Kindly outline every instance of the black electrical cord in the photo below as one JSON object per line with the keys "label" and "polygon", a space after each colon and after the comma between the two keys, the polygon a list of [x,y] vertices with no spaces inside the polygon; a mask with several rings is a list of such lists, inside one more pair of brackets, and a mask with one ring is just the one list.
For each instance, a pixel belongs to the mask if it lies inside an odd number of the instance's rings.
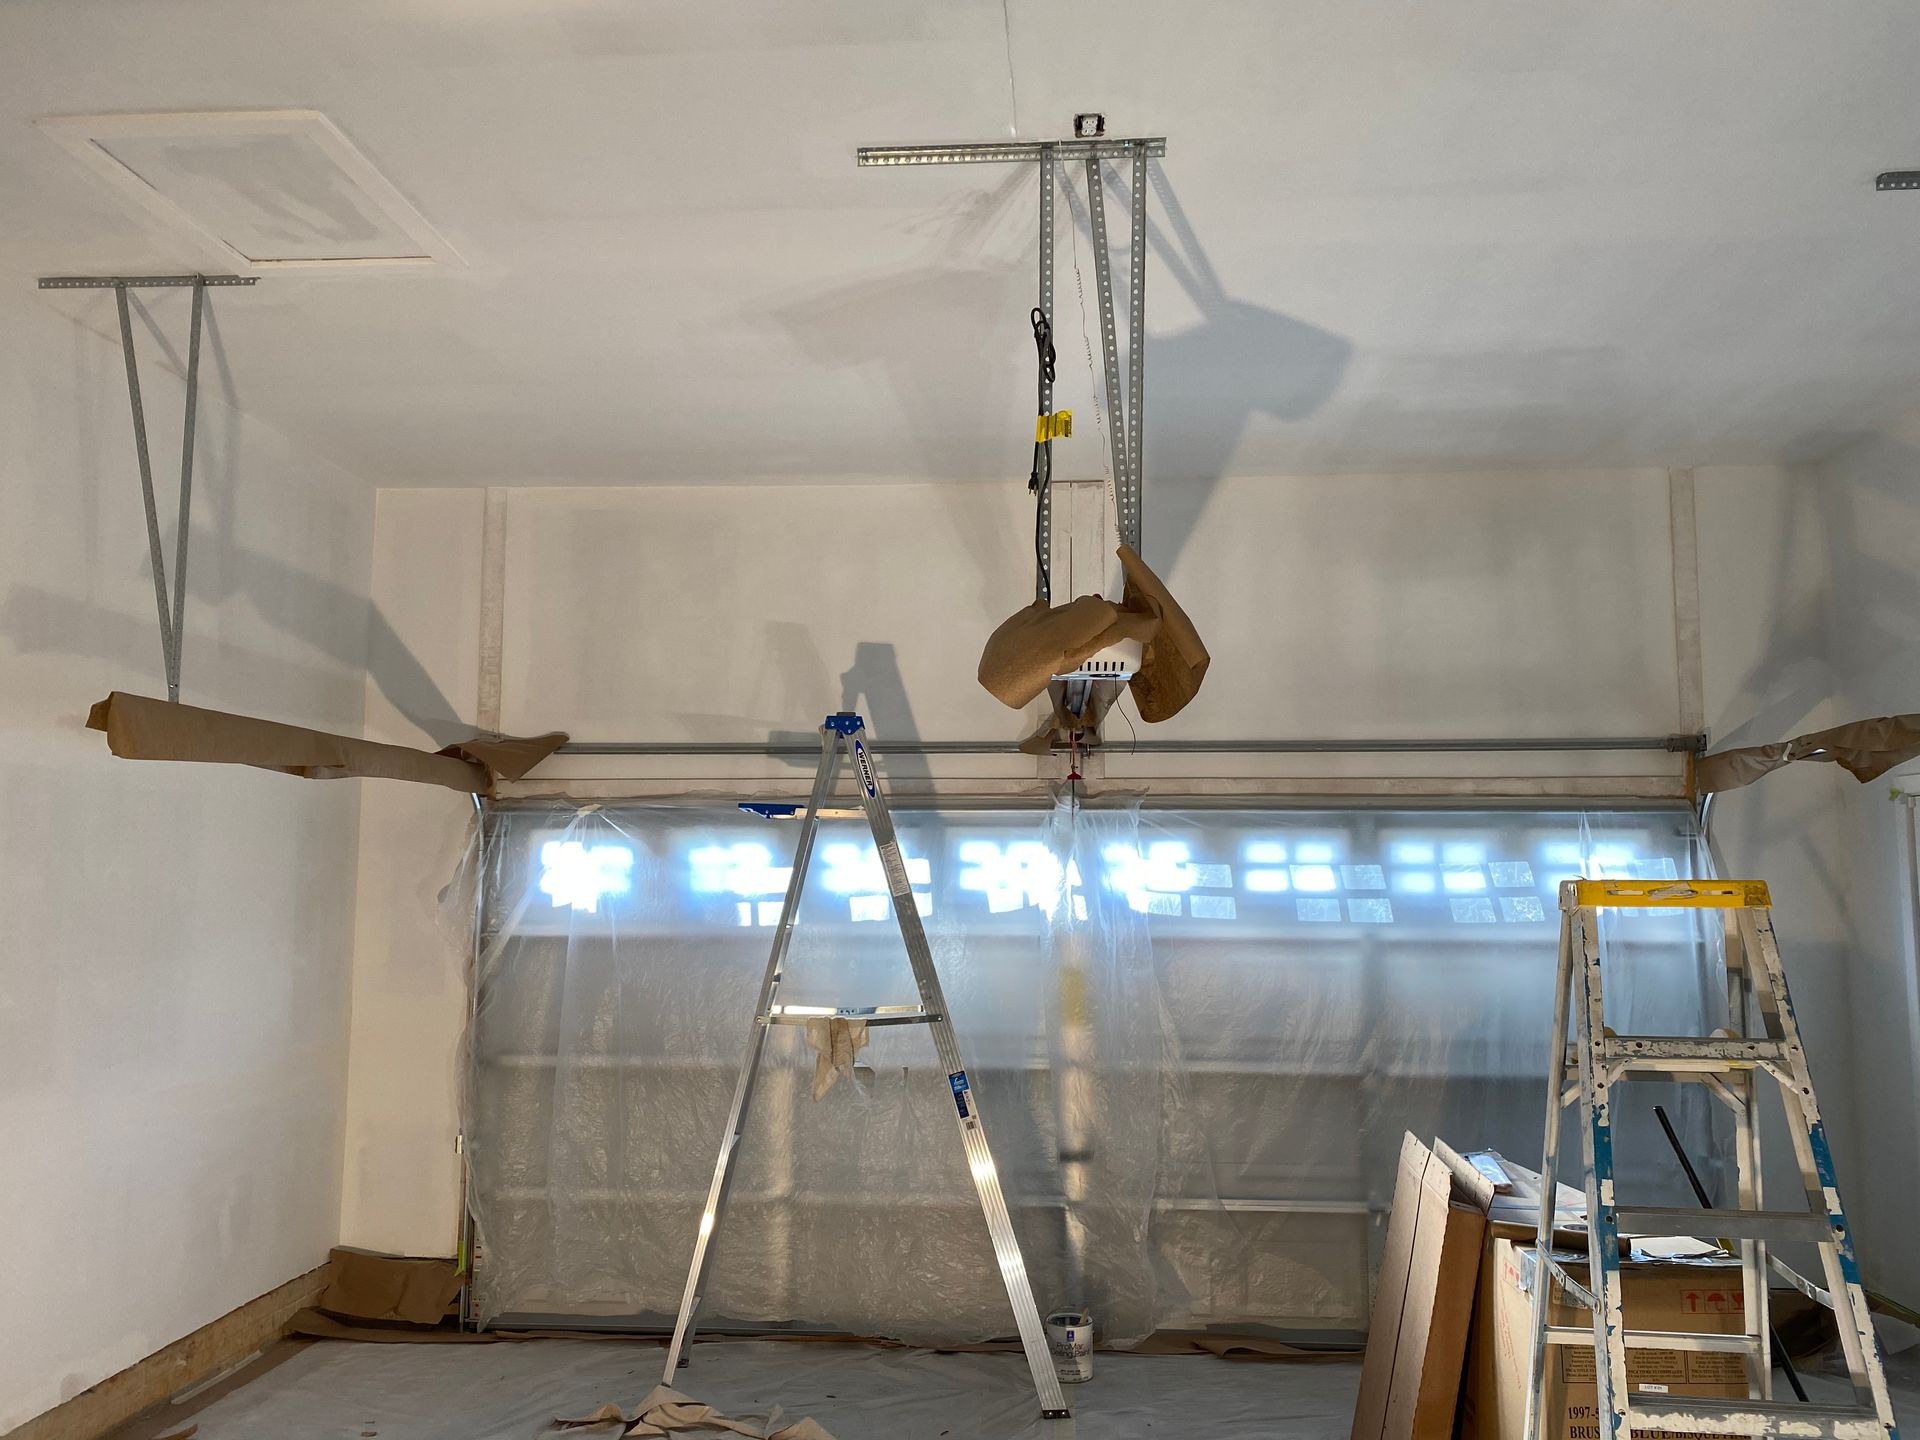
{"label": "black electrical cord", "polygon": [[[1712,1210],[1714,1206],[1663,1106],[1655,1105],[1653,1110],[1702,1210]],[[1803,1403],[1808,1402],[1808,1395],[1777,1329],[1769,1323],[1768,1335],[1772,1356],[1782,1369],[1798,1400]]]}
{"label": "black electrical cord", "polygon": [[1029,488],[1036,501],[1034,546],[1040,600],[1051,604],[1051,579],[1047,556],[1048,549],[1044,526],[1051,481],[1051,439],[1045,439],[1050,390],[1055,378],[1056,356],[1051,337],[1051,325],[1040,307],[1033,307],[1030,316],[1038,359],[1038,419]]}

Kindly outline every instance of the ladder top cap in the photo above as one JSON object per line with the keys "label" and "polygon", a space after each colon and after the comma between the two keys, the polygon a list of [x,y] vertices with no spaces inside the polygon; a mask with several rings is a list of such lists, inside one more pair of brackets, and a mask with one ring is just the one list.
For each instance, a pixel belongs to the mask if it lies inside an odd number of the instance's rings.
{"label": "ladder top cap", "polygon": [[1561,909],[1629,907],[1714,908],[1771,908],[1768,886],[1762,881],[1701,879],[1655,880],[1600,879],[1563,881],[1560,898]]}
{"label": "ladder top cap", "polygon": [[865,728],[862,716],[852,712],[837,712],[826,717],[822,728],[845,736],[857,735]]}

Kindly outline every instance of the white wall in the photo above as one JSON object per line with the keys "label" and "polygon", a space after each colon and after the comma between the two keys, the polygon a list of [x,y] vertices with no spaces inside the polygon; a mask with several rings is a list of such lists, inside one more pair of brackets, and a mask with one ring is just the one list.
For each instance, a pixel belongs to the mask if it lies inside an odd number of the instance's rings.
{"label": "white wall", "polygon": [[[1918,425],[1902,432],[1864,438],[1820,466],[1801,469],[1702,469],[1697,474],[1707,718],[1716,747],[1775,741],[1854,718],[1920,709],[1920,591],[1913,560],[1920,552]],[[1768,880],[1774,895],[1775,924],[1868,1282],[1910,1297],[1920,1286],[1920,1256],[1911,1237],[1912,1197],[1920,1188],[1920,1090],[1916,1088],[1915,1027],[1919,1025],[1903,808],[1889,802],[1886,781],[1862,786],[1835,766],[1802,763],[1717,800],[1711,830],[1729,872]]]}
{"label": "white wall", "polygon": [[[1155,733],[1203,738],[1665,734],[1681,726],[1666,472],[1634,471],[1285,478],[1225,482],[1193,513],[1149,513],[1145,548],[1192,613],[1216,656],[1206,687],[1190,711]],[[973,678],[980,644],[996,623],[1030,598],[1031,503],[1020,485],[530,488],[501,491],[502,727],[515,732],[568,728],[578,739],[765,740],[782,732],[805,739],[829,709],[862,708],[882,738],[1016,739],[1033,724],[989,698]],[[463,849],[470,810],[459,797],[370,785],[363,801],[351,1088],[342,1228],[345,1242],[417,1253],[448,1253],[458,1228],[458,1044],[467,1014],[464,938],[442,915],[439,893]],[[374,669],[366,707],[370,737],[412,743],[452,739],[476,715],[485,491],[382,490],[377,511]],[[1082,576],[1071,581],[1061,542],[1057,596],[1089,588],[1087,550],[1103,551],[1095,527],[1074,533]],[[548,771],[635,774],[636,762],[558,760]],[[1031,761],[968,763],[968,774],[1034,773]],[[1617,762],[1647,775],[1678,762],[1639,754]],[[1557,757],[1547,775],[1577,772],[1581,757]],[[1445,757],[1426,761],[1429,773],[1461,773]],[[1497,774],[1514,758],[1478,757]],[[777,762],[732,773],[778,774]],[[1166,537],[1190,536],[1176,556]]]}
{"label": "white wall", "polygon": [[[83,723],[89,705],[115,687],[165,696],[120,348],[102,337],[114,307],[104,291],[84,311],[95,334],[57,315],[11,270],[0,298],[0,496],[0,725],[8,760],[0,865],[7,892],[0,991],[0,1431],[5,1431],[322,1261],[337,1235],[358,782],[309,782],[244,769],[119,762]],[[311,725],[357,731],[362,707],[372,497],[359,481],[302,453],[226,404],[216,331],[205,360],[182,698]],[[182,387],[159,367],[145,331],[145,386],[163,514],[173,511]],[[185,292],[147,295],[159,324],[176,337],[185,323]]]}
{"label": "white wall", "polygon": [[[341,1218],[343,1242],[403,1254],[451,1254],[456,1241],[462,1179],[455,1146],[459,1106],[457,1050],[465,1026],[470,929],[464,915],[443,916],[440,894],[459,864],[473,814],[470,798],[426,786],[367,785],[362,800],[358,857],[360,889],[355,945],[349,1103]],[[366,688],[366,735],[379,741],[438,745],[472,732],[476,705],[483,498],[480,491],[383,490],[378,497],[373,579],[375,598],[371,671]]]}
{"label": "white wall", "polygon": [[[1833,781],[1845,847],[1841,875],[1851,959],[1848,996],[1853,1021],[1850,1039],[1859,1098],[1857,1143],[1872,1155],[1856,1221],[1869,1276],[1909,1301],[1920,1292],[1920,1247],[1913,1239],[1914,1197],[1920,1194],[1920,995],[1906,807],[1889,800],[1890,784],[1920,791],[1920,762],[1887,779],[1861,786],[1842,774]],[[1836,684],[1847,719],[1920,710],[1920,415],[1918,408],[1897,424],[1845,447],[1819,468],[1815,481],[1834,571],[1829,633]]]}

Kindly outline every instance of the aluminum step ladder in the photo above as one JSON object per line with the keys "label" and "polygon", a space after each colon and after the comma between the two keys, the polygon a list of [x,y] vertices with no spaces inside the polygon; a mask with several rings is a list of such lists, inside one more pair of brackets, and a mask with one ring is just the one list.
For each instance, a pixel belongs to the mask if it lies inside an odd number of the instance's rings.
{"label": "aluminum step ladder", "polygon": [[[671,1386],[691,1344],[712,1251],[728,1196],[736,1152],[745,1127],[767,1034],[773,1025],[836,1017],[873,1025],[922,1024],[930,1028],[937,1057],[946,1075],[959,1131],[1044,1419],[1067,1419],[1070,1413],[1055,1369],[979,1109],[953,1030],[893,823],[864,740],[861,716],[844,712],[829,715],[821,728],[821,759],[807,806],[754,804],[741,807],[769,818],[801,817],[800,834],[733,1101],[703,1213],[663,1377]],[[785,959],[796,921],[820,818],[864,813],[876,846],[919,995],[919,1005],[835,1008],[787,1006],[779,1001]],[[843,761],[851,764],[858,783],[858,809],[829,807]]]}
{"label": "aluminum step ladder", "polygon": [[[1832,1437],[1836,1440],[1897,1440],[1897,1430],[1863,1287],[1770,918],[1770,898],[1764,882],[1713,880],[1570,880],[1560,886],[1561,927],[1537,1247],[1541,1263],[1533,1300],[1526,1436],[1546,1437],[1549,1345],[1594,1347],[1599,1440],[1624,1440],[1638,1432],[1686,1432],[1731,1436]],[[1729,1021],[1735,1032],[1706,1036],[1620,1036],[1605,1027],[1598,910],[1615,907],[1684,907],[1718,912],[1724,937]],[[1616,1197],[1611,1107],[1614,1084],[1646,1078],[1700,1083],[1734,1112],[1738,1208],[1696,1209],[1620,1205]],[[1743,1334],[1634,1330],[1622,1315],[1621,1235],[1705,1235],[1739,1243],[1743,1286]],[[1767,1290],[1770,1267],[1833,1309],[1853,1389],[1851,1404],[1776,1403],[1772,1396]],[[1688,1397],[1629,1387],[1627,1352],[1634,1347],[1739,1353],[1744,1359],[1749,1395],[1744,1399]],[[1552,1254],[1553,1211],[1562,1110],[1572,1105],[1580,1128],[1587,1220],[1587,1281],[1575,1279]],[[1804,1209],[1763,1209],[1758,1100],[1762,1076],[1777,1082],[1804,1189]],[[1824,1269],[1825,1289],[1798,1278],[1767,1251],[1778,1240],[1816,1245]],[[1592,1328],[1548,1324],[1555,1287],[1592,1314]]]}

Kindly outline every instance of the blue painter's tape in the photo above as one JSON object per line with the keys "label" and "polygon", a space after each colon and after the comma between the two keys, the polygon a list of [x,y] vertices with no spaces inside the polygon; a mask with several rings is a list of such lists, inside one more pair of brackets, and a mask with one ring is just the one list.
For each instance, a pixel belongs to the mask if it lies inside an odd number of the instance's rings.
{"label": "blue painter's tape", "polygon": [[802,807],[794,804],[765,802],[740,802],[739,806],[744,812],[768,819],[789,819],[799,814]]}
{"label": "blue painter's tape", "polygon": [[949,1074],[949,1080],[960,1119],[969,1119],[969,1084],[967,1074],[963,1071]]}

